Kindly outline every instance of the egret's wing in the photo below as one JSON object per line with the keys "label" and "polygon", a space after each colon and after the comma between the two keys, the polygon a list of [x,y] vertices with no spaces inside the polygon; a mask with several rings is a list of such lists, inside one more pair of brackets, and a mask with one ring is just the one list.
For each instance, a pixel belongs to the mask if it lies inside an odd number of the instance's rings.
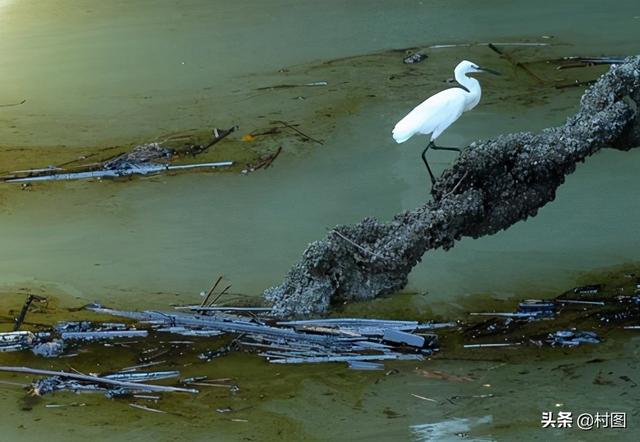
{"label": "egret's wing", "polygon": [[447,127],[459,118],[464,111],[465,101],[464,91],[459,88],[451,88],[434,95],[426,100],[415,108],[401,120],[397,123],[393,130],[393,136],[397,143],[404,142],[416,133],[427,134],[434,132],[435,138]]}

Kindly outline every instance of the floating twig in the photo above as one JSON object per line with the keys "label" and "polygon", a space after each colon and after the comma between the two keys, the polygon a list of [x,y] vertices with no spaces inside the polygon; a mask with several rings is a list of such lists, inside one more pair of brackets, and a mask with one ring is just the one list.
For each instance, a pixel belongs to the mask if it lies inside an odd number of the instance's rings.
{"label": "floating twig", "polygon": [[422,396],[411,393],[411,396],[415,397],[422,400],[433,402],[437,403],[437,401],[431,398],[429,398]]}
{"label": "floating twig", "polygon": [[285,127],[295,131],[296,132],[308,140],[310,140],[319,144],[321,145],[325,144],[323,142],[308,135],[298,129],[292,125],[284,121],[280,120],[275,120],[276,123],[280,123],[281,124]]}
{"label": "floating twig", "polygon": [[462,347],[467,348],[476,348],[495,347],[502,347],[513,346],[517,346],[521,345],[520,341],[515,343],[498,343],[476,344],[466,344]]}
{"label": "floating twig", "polygon": [[24,98],[21,102],[17,103],[4,104],[0,104],[0,107],[12,107],[21,105],[25,103],[26,103],[27,100],[25,99]]}
{"label": "floating twig", "polygon": [[540,83],[544,83],[544,80],[542,79],[524,64],[515,60],[511,55],[503,51],[497,47],[492,43],[488,43],[488,47],[511,63],[514,66],[523,70]]}
{"label": "floating twig", "polygon": [[157,413],[166,414],[167,412],[153,408],[151,408],[146,406],[133,403],[129,403],[129,406],[146,411],[151,412]]}
{"label": "floating twig", "polygon": [[276,152],[267,158],[266,163],[264,166],[265,169],[267,169],[279,155],[282,151],[282,147],[280,146],[279,146]]}
{"label": "floating twig", "polygon": [[260,87],[255,90],[263,90],[282,89],[286,89],[302,87],[308,87],[327,86],[329,82],[323,81],[314,81],[316,82],[311,82],[303,84],[282,84],[270,86]]}

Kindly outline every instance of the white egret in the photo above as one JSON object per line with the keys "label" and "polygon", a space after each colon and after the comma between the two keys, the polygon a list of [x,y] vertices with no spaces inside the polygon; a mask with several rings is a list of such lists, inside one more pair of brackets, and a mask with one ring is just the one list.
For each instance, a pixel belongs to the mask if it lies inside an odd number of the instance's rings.
{"label": "white egret", "polygon": [[394,140],[398,143],[403,143],[417,133],[426,135],[431,134],[430,141],[422,153],[422,157],[433,184],[435,179],[425,155],[429,148],[436,150],[448,150],[460,152],[460,149],[451,147],[440,147],[435,145],[435,140],[465,112],[471,110],[479,103],[481,96],[481,90],[479,82],[474,78],[470,78],[466,74],[478,72],[488,72],[499,76],[498,72],[483,68],[472,62],[465,60],[457,65],[454,71],[455,78],[461,87],[456,87],[444,90],[432,96],[416,107],[397,123],[392,132]]}

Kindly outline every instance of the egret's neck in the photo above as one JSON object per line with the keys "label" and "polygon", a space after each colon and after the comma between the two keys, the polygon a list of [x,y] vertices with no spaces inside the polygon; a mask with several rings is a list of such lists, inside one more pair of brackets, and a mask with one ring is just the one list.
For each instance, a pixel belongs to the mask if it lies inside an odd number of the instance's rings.
{"label": "egret's neck", "polygon": [[459,72],[455,72],[455,78],[458,83],[465,87],[469,91],[466,95],[466,102],[465,111],[471,110],[473,108],[479,103],[481,96],[481,88],[479,83],[476,79],[468,77],[465,73]]}

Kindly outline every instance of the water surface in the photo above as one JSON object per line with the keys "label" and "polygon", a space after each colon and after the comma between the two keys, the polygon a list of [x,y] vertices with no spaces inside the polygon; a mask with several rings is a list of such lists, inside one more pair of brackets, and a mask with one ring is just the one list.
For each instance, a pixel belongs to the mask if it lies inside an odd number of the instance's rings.
{"label": "water surface", "polygon": [[[442,87],[456,61],[467,57],[504,71],[503,79],[483,78],[483,102],[442,136],[442,143],[460,145],[505,132],[539,129],[560,123],[575,110],[581,90],[543,88],[483,47],[430,50],[428,61],[410,69],[401,64],[402,53],[349,59],[392,49],[454,42],[519,41],[550,43],[545,48],[513,50],[528,60],[570,55],[619,55],[640,53],[637,2],[566,1],[562,3],[434,1],[331,1],[320,3],[308,1],[175,1],[0,0],[0,104],[27,101],[24,105],[0,109],[0,163],[3,171],[21,167],[55,164],[107,147],[145,141],[175,133],[241,124],[241,132],[230,143],[229,153],[285,147],[272,169],[251,174],[197,173],[113,182],[52,183],[34,186],[31,192],[7,186],[0,187],[0,285],[6,293],[22,287],[80,303],[95,300],[122,307],[166,307],[169,302],[191,302],[221,273],[238,294],[254,295],[279,282],[307,245],[336,224],[355,222],[369,215],[385,220],[399,211],[415,207],[428,198],[425,173],[419,159],[420,139],[398,147],[389,136],[392,127],[413,105]],[[220,439],[343,439],[395,440],[419,437],[409,427],[460,418],[480,427],[479,438],[508,441],[516,429],[532,439],[552,436],[566,440],[565,432],[540,433],[539,413],[558,402],[589,408],[593,364],[558,382],[555,361],[501,365],[438,361],[440,369],[463,373],[479,369],[484,379],[467,386],[426,381],[414,375],[411,366],[401,365],[402,376],[382,378],[349,372],[341,367],[271,369],[251,357],[239,357],[211,369],[240,376],[244,384],[263,385],[273,397],[246,414],[249,424],[224,420],[214,412],[227,398],[199,397],[188,412],[191,440],[215,438],[220,424]],[[520,293],[548,295],[572,285],[581,272],[640,259],[640,243],[634,222],[640,215],[637,174],[640,152],[602,151],[580,166],[559,190],[556,200],[530,219],[492,237],[463,241],[450,251],[429,253],[411,275],[408,290],[425,293],[423,305],[445,312],[459,311],[467,296],[479,293],[505,298]],[[3,390],[2,425],[18,440],[81,438],[180,440],[186,422],[179,417],[154,416],[97,398],[89,399],[96,407],[23,411],[17,399],[23,393]],[[269,127],[276,118],[292,122],[324,144],[305,142],[293,136],[240,143],[240,135]],[[410,393],[444,396],[482,393],[484,382],[499,386],[500,399],[436,406],[418,401]],[[637,366],[637,341],[612,341],[608,351],[619,358],[601,369],[623,373]],[[617,399],[625,384],[601,388],[610,405],[634,406],[636,396]],[[258,91],[268,85],[329,81],[327,87]],[[438,172],[452,162],[452,155],[445,152],[432,155]],[[586,353],[570,360],[577,365],[594,356]],[[38,361],[14,359],[2,359],[25,365]],[[598,435],[579,434],[585,440],[597,440]],[[348,57],[329,66],[322,61]],[[118,421],[121,432],[113,434],[113,422]]]}

